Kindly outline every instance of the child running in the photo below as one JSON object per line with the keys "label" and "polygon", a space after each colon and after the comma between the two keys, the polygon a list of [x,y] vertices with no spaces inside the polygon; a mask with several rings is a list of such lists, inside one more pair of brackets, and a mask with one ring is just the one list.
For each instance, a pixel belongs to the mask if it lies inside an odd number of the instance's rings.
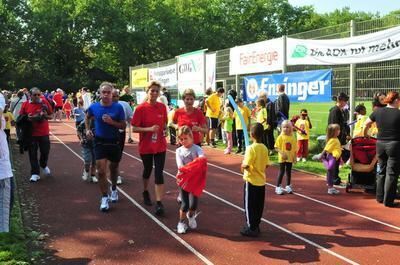
{"label": "child running", "polygon": [[246,150],[244,159],[241,165],[241,171],[244,173],[243,178],[245,182],[244,187],[244,203],[246,222],[245,226],[240,231],[241,235],[251,237],[257,237],[260,233],[259,225],[263,214],[265,194],[265,185],[266,177],[265,170],[269,165],[269,161],[268,150],[262,142],[263,132],[263,126],[257,122],[250,128],[250,135],[253,142]]}
{"label": "child running", "polygon": [[78,106],[73,109],[73,114],[75,118],[75,122],[76,128],[78,127],[85,118],[84,102],[81,100],[78,101]]}
{"label": "child running", "polygon": [[[185,125],[180,127],[178,131],[178,137],[179,141],[182,146],[176,150],[176,159],[178,170],[187,164],[199,157],[204,157],[203,150],[199,146],[194,144],[193,139],[193,135],[191,129]],[[181,187],[179,187],[180,196],[181,202],[181,206],[179,212],[179,222],[177,226],[177,232],[180,234],[185,234],[189,226],[190,229],[197,229],[197,224],[196,220],[197,214],[196,212],[198,203],[198,197],[193,194],[186,191]],[[188,221],[188,225],[184,222],[187,216]]]}
{"label": "child running", "polygon": [[[92,139],[88,139],[86,133],[85,121],[81,121],[77,128],[77,135],[80,141],[82,149],[82,154],[84,161],[84,169],[82,177],[82,180],[86,181],[90,181],[94,183],[95,183],[99,182],[96,176],[96,165],[95,152],[94,143]],[[94,128],[94,123],[92,120],[91,124],[91,128],[90,128],[93,132]],[[90,178],[88,177],[91,176]]]}
{"label": "child running", "polygon": [[63,112],[65,113],[66,117],[67,120],[71,120],[70,119],[72,108],[72,106],[69,98],[68,97],[65,101],[65,103],[63,105]]}
{"label": "child running", "polygon": [[337,174],[336,173],[337,168],[337,163],[339,163],[342,152],[341,144],[338,138],[340,131],[340,126],[337,124],[331,124],[327,126],[326,145],[323,152],[322,158],[326,161],[325,165],[327,169],[327,176],[328,194],[334,195],[340,193],[339,190],[335,189],[333,186],[334,179]]}
{"label": "child running", "polygon": [[300,112],[300,118],[296,121],[295,126],[297,129],[297,144],[298,148],[297,155],[297,161],[299,161],[306,162],[308,154],[308,150],[310,130],[312,127],[312,125],[306,109],[302,109]]}
{"label": "child running", "polygon": [[275,143],[275,147],[278,153],[278,160],[280,168],[279,171],[275,193],[279,195],[283,195],[284,190],[283,190],[281,185],[283,176],[286,172],[286,185],[285,189],[288,194],[292,193],[293,191],[291,184],[291,176],[292,164],[296,162],[296,153],[297,151],[296,140],[293,133],[293,128],[292,123],[288,120],[284,120],[281,125],[281,133],[278,137]]}

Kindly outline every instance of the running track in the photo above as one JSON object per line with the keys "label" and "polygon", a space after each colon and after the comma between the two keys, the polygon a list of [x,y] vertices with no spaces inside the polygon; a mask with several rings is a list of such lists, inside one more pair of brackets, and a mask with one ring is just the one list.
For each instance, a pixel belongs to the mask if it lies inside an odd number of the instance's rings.
{"label": "running track", "polygon": [[[37,183],[31,184],[30,191],[39,205],[39,218],[42,232],[50,235],[45,247],[56,255],[56,260],[45,264],[282,264],[296,263],[317,264],[398,264],[400,256],[400,208],[386,208],[376,203],[373,196],[355,191],[347,195],[343,190],[339,196],[326,195],[325,179],[294,171],[292,178],[295,194],[281,196],[275,195],[273,185],[267,184],[266,201],[261,228],[262,234],[258,239],[241,237],[238,231],[245,222],[242,206],[243,182],[238,169],[243,157],[235,155],[224,156],[220,150],[204,148],[209,161],[208,176],[206,191],[200,199],[198,223],[199,228],[184,235],[175,234],[178,217],[177,190],[174,176],[177,171],[173,146],[168,147],[165,171],[165,192],[164,203],[166,210],[165,217],[155,218],[153,214],[154,208],[142,205],[142,167],[136,144],[127,144],[120,167],[125,182],[119,187],[120,202],[111,205],[110,213],[100,213],[99,208],[99,189],[97,185],[81,182],[82,164],[80,148],[72,123],[56,123],[51,123],[52,143],[49,165],[53,172],[53,177],[44,177]],[[268,183],[274,183],[278,168],[270,167],[267,171]],[[29,176],[29,167],[23,172]],[[150,192],[154,200],[154,192],[152,187]]]}

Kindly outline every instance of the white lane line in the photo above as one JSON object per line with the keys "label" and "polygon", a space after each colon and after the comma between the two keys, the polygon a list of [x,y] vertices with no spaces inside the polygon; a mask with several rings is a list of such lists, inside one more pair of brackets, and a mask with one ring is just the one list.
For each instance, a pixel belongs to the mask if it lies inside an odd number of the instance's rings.
{"label": "white lane line", "polygon": [[[336,206],[326,202],[316,199],[310,197],[306,195],[296,192],[292,193],[298,196],[326,206],[345,212],[349,214],[354,215],[367,220],[386,226],[400,231],[400,227],[372,218],[352,211],[341,207]],[[212,166],[219,169],[242,177],[242,174],[241,174],[237,172],[217,165],[212,163],[208,162],[208,165]],[[267,183],[265,184],[272,187],[276,187],[274,185]],[[168,149],[167,150],[168,152],[175,153],[175,151]],[[69,125],[69,124],[63,123],[66,125],[71,128],[76,129],[75,128]],[[308,174],[310,174],[304,171],[300,170],[298,171],[303,172]]]}
{"label": "white lane line", "polygon": [[[400,227],[381,221],[361,214],[333,205],[326,202],[315,199],[303,194],[296,192],[292,193],[298,196],[315,202],[335,209],[354,215],[373,222],[392,228],[396,230],[400,230]],[[210,163],[208,164],[221,170],[226,171],[239,176],[243,176],[243,175],[239,173],[223,167]],[[276,186],[271,184],[267,183],[265,184],[272,187]]]}
{"label": "white lane line", "polygon": [[[116,188],[136,206],[157,224],[180,243],[199,258],[201,260],[206,264],[210,265],[214,264],[212,262],[205,257],[194,248],[188,243],[181,238],[174,232],[155,217],[130,196],[122,189],[119,187]],[[59,138],[54,134],[51,131],[50,134],[76,156],[83,161],[83,158],[68,146]],[[111,184],[110,180],[108,182]]]}
{"label": "white lane line", "polygon": [[[260,219],[266,223],[294,237],[315,247],[344,261],[350,264],[356,265],[360,264],[347,258],[320,245],[303,237],[299,235],[264,218]],[[205,190],[203,192],[218,200],[230,206],[243,212],[244,212],[244,209],[216,195]],[[124,151],[123,153],[128,156],[141,162],[142,160],[139,158]],[[164,170],[163,172],[169,176],[175,179],[174,175]]]}

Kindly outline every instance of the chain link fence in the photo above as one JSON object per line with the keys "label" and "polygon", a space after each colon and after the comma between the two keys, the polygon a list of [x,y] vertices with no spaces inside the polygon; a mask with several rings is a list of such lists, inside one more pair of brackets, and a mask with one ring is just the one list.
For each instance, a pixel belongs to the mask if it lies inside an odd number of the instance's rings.
{"label": "chain link fence", "polygon": [[[374,63],[356,64],[356,100],[362,100],[371,99],[377,91],[387,92],[387,91],[400,89],[400,59],[396,60]],[[332,94],[336,94],[343,92],[349,94],[350,80],[350,65],[344,65],[319,66],[311,65],[300,65],[298,66],[287,66],[287,72],[302,71],[333,68]],[[306,39],[333,39],[351,37],[350,22],[319,29],[290,35],[287,37]],[[236,77],[229,75],[229,59],[230,48],[216,51],[216,75],[217,87],[224,86],[227,90],[232,89],[240,90],[236,86]],[[389,16],[384,18],[366,21],[355,22],[355,35],[363,35],[383,30],[400,25],[400,16]],[[171,64],[176,63],[176,58],[171,59],[154,63],[132,67],[130,69],[149,68],[154,68]],[[239,75],[238,79],[240,88],[243,82],[243,78]]]}

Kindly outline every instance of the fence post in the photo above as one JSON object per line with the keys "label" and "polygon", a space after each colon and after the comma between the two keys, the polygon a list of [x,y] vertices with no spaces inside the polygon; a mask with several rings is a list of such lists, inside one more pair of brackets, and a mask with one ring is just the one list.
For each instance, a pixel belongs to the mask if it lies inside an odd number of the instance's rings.
{"label": "fence post", "polygon": [[282,36],[283,46],[283,58],[282,73],[286,73],[287,71],[287,36],[285,35]]}
{"label": "fence post", "polygon": [[[355,108],[355,104],[356,76],[356,64],[350,64],[350,83],[349,100],[350,110],[349,108],[350,114],[350,124],[353,120],[353,115]],[[350,37],[354,37],[356,34],[356,25],[354,20],[350,20]],[[351,126],[350,129],[350,134],[352,135],[353,130],[353,126]]]}
{"label": "fence post", "polygon": [[235,83],[237,95],[238,97],[242,97],[244,96],[240,94],[240,80],[239,75],[235,75]]}

